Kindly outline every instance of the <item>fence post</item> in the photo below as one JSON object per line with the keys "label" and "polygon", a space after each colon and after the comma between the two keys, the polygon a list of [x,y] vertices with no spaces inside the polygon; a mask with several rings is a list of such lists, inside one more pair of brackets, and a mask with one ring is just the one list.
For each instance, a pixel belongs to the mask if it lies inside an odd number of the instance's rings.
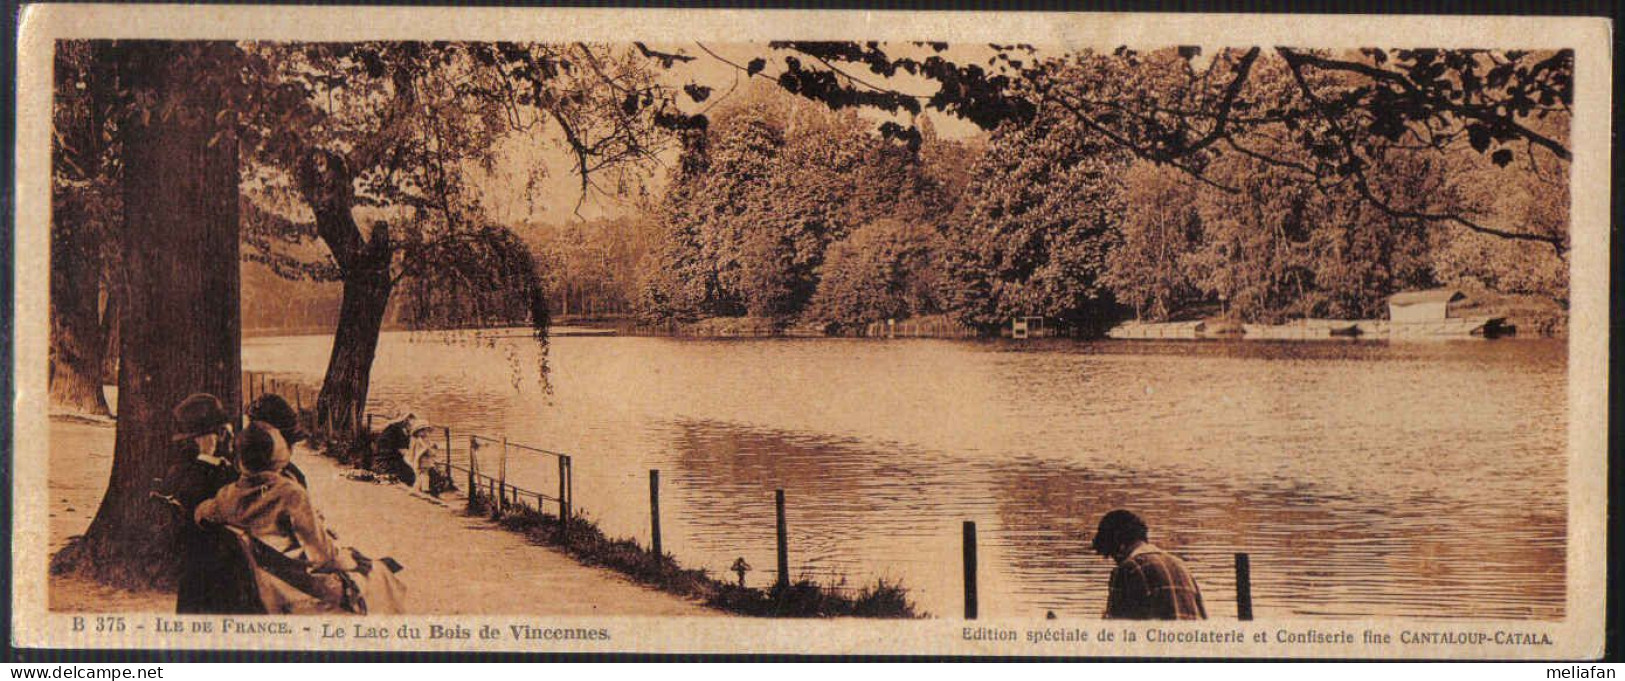
{"label": "fence post", "polygon": [[562,523],[567,514],[566,509],[568,503],[566,498],[567,476],[566,470],[567,466],[564,455],[557,456],[558,472],[558,491],[559,517]]}
{"label": "fence post", "polygon": [[374,414],[370,413],[366,413],[365,418],[367,433],[370,435],[373,431],[373,426]]}
{"label": "fence post", "polygon": [[776,489],[775,494],[777,547],[777,555],[778,575],[777,582],[780,587],[788,587],[790,583],[789,578],[789,569],[786,516],[785,509],[785,495],[783,489]]}
{"label": "fence post", "polygon": [[649,474],[649,486],[651,515],[652,549],[657,558],[663,554],[661,535],[659,504],[659,469],[650,469]]}
{"label": "fence post", "polygon": [[978,618],[977,567],[976,525],[974,521],[963,521],[964,604],[965,618],[970,621]]}
{"label": "fence post", "polygon": [[1250,558],[1248,553],[1236,553],[1234,557],[1236,576],[1236,592],[1238,619],[1242,621],[1249,621],[1253,619],[1253,609],[1250,579]]}
{"label": "fence post", "polygon": [[497,509],[500,516],[506,509],[507,484],[506,486],[506,471],[509,446],[508,439],[505,435],[502,440],[502,447],[501,456],[499,460]]}
{"label": "fence post", "polygon": [[301,385],[295,384],[294,389],[296,417],[297,416],[302,413],[302,394]]}
{"label": "fence post", "polygon": [[468,496],[471,502],[476,500],[478,494],[476,473],[477,461],[477,441],[475,435],[469,435],[469,453],[470,461],[468,469]]}
{"label": "fence post", "polygon": [[559,494],[560,516],[559,514],[561,536],[564,542],[568,544],[571,512],[571,500],[569,499],[571,474],[569,457],[561,454],[558,458],[559,474]]}
{"label": "fence post", "polygon": [[449,426],[444,428],[446,449],[445,454],[445,473],[447,482],[450,483],[452,480],[453,469],[452,468],[453,441],[452,431]]}

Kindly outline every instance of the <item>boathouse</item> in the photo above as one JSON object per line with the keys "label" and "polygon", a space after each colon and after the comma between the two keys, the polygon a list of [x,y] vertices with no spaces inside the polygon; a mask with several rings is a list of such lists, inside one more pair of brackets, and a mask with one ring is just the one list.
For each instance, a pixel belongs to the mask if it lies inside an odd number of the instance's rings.
{"label": "boathouse", "polygon": [[1390,313],[1387,328],[1389,339],[1484,337],[1486,338],[1515,333],[1515,328],[1507,325],[1504,317],[1488,315],[1479,304],[1455,289],[1436,289],[1395,294],[1389,300]]}
{"label": "boathouse", "polygon": [[1394,323],[1431,323],[1442,322],[1458,314],[1453,315],[1453,307],[1459,308],[1468,298],[1457,289],[1434,289],[1430,290],[1404,292],[1392,295],[1389,300],[1389,320]]}

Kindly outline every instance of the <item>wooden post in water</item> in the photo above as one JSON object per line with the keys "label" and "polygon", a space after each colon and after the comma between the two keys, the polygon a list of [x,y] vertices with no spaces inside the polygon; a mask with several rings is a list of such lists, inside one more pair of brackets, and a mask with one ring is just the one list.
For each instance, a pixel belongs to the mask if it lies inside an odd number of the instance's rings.
{"label": "wooden post in water", "polygon": [[651,513],[652,551],[657,557],[663,555],[660,523],[659,500],[659,469],[650,469],[649,474],[649,488]]}
{"label": "wooden post in water", "polygon": [[974,521],[963,521],[963,559],[964,581],[964,604],[965,618],[969,620],[978,619],[977,565],[976,527]]}
{"label": "wooden post in water", "polygon": [[780,587],[788,587],[790,583],[786,518],[785,505],[785,495],[783,489],[776,489],[775,494],[777,547],[777,555],[778,575],[777,582]]}
{"label": "wooden post in water", "polygon": [[373,431],[373,426],[374,414],[368,413],[366,416],[366,426],[368,434],[371,434]]}
{"label": "wooden post in water", "polygon": [[1237,552],[1234,557],[1236,576],[1236,592],[1238,619],[1242,621],[1251,621],[1253,617],[1253,609],[1250,579],[1250,554]]}
{"label": "wooden post in water", "polygon": [[568,544],[571,510],[571,501],[569,497],[570,488],[569,479],[571,473],[569,457],[561,454],[558,458],[559,478],[559,506],[560,533],[564,542]]}

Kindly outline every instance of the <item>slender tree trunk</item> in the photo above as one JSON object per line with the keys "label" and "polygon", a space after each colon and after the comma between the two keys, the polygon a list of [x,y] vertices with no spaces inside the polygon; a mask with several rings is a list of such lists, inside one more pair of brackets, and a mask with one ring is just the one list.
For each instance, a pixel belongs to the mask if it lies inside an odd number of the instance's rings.
{"label": "slender tree trunk", "polygon": [[72,199],[53,202],[50,296],[51,340],[49,389],[52,407],[77,413],[108,415],[109,410],[102,391],[101,373],[103,347],[98,312],[100,265],[98,235],[84,218],[81,205]]}
{"label": "slender tree trunk", "polygon": [[339,433],[353,433],[364,424],[363,415],[370,387],[370,372],[375,357],[382,324],[392,290],[390,276],[387,232],[375,228],[368,260],[345,276],[340,315],[328,367],[317,402],[316,420]]}
{"label": "slender tree trunk", "polygon": [[218,91],[195,86],[196,73],[178,68],[179,63],[203,64],[202,68],[235,69],[236,48],[226,43],[123,42],[118,58],[124,81],[133,91],[153,93],[155,101],[179,103],[169,114],[131,115],[123,125],[125,221],[121,251],[128,293],[121,308],[119,406],[113,467],[107,491],[86,535],[56,555],[53,571],[78,571],[115,585],[134,587],[172,584],[176,557],[173,537],[178,518],[172,509],[148,498],[154,484],[179,457],[172,440],[171,408],[191,393],[204,392],[218,396],[229,411],[236,411],[240,401],[240,324],[238,147],[234,133],[217,122],[215,114],[224,104]]}

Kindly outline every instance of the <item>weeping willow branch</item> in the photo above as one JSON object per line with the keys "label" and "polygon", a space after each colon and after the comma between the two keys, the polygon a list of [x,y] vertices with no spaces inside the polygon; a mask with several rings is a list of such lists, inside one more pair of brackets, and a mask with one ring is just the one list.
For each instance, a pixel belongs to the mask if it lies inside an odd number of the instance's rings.
{"label": "weeping willow branch", "polygon": [[545,390],[551,391],[548,360],[551,316],[539,267],[528,248],[509,228],[488,224],[408,247],[405,258],[420,265],[411,269],[402,286],[403,322],[413,330],[487,328],[503,326],[525,326],[540,347],[537,371]]}

